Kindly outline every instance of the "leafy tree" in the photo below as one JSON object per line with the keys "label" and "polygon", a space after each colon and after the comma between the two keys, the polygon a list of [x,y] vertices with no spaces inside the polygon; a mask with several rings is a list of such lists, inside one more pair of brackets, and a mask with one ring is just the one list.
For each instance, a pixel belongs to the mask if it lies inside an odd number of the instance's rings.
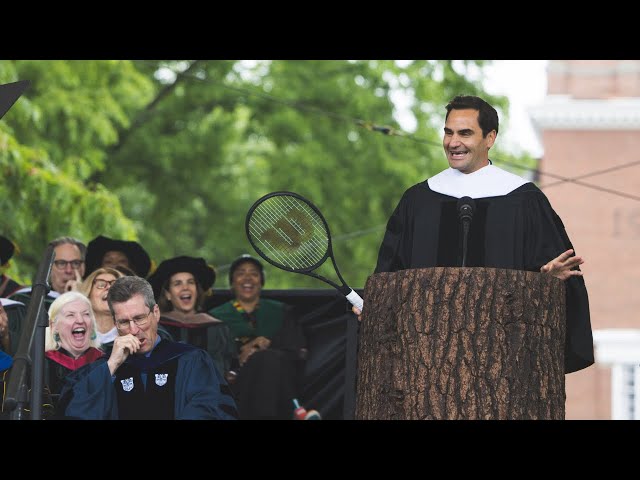
{"label": "leafy tree", "polygon": [[[447,166],[440,141],[446,102],[458,93],[479,94],[506,113],[507,98],[487,96],[482,90],[482,62],[362,60],[348,61],[242,61],[165,60],[159,61],[0,61],[0,78],[5,82],[29,78],[34,84],[0,125],[9,146],[0,152],[0,167],[16,169],[14,157],[21,157],[25,171],[47,172],[48,189],[23,172],[10,189],[2,184],[5,211],[11,211],[15,195],[22,195],[34,204],[19,212],[20,220],[4,222],[2,231],[27,246],[24,264],[33,270],[44,245],[55,235],[73,234],[86,241],[101,233],[118,238],[139,239],[157,262],[178,254],[201,256],[223,273],[237,254],[253,253],[244,231],[245,216],[253,201],[274,190],[291,190],[306,196],[322,210],[332,230],[335,254],[344,277],[354,287],[362,287],[373,270],[386,221],[405,189]],[[271,269],[268,288],[327,288],[321,281]],[[401,93],[415,100],[410,109],[416,120],[415,132],[403,132],[398,123],[394,96]],[[216,287],[227,286],[221,273]],[[49,206],[46,215],[38,208]],[[508,159],[517,165],[522,159]]]}
{"label": "leafy tree", "polygon": [[122,238],[137,238],[134,223],[123,214],[118,197],[102,185],[86,183],[87,178],[95,171],[105,168],[107,146],[117,139],[117,127],[129,123],[128,115],[137,110],[150,90],[150,83],[127,62],[95,61],[89,62],[37,61],[2,61],[0,65],[0,82],[5,83],[28,79],[32,84],[0,123],[0,168],[3,180],[0,184],[0,208],[4,213],[0,222],[0,231],[19,245],[20,253],[12,263],[9,274],[26,283],[30,282],[48,242],[58,236],[72,235],[86,242],[100,232],[106,232]]}

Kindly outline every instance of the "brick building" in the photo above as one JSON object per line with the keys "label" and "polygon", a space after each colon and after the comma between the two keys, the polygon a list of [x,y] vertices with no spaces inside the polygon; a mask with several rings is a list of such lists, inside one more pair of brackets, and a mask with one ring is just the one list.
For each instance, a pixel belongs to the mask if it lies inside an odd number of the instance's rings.
{"label": "brick building", "polygon": [[530,109],[529,113],[543,145],[544,155],[539,166],[539,184],[562,219],[578,254],[585,258],[583,269],[589,296],[596,357],[596,365],[566,377],[567,404],[566,419],[640,419],[640,263],[640,60],[555,60],[549,62],[547,94],[543,104]]}

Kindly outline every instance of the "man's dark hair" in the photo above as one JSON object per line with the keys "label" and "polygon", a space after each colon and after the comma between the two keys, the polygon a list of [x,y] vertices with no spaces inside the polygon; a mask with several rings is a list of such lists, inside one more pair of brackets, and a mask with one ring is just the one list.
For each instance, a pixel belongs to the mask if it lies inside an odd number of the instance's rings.
{"label": "man's dark hair", "polygon": [[446,107],[447,113],[445,118],[445,122],[447,119],[451,110],[473,109],[479,112],[478,117],[478,123],[482,130],[483,138],[486,137],[493,129],[498,135],[499,125],[499,121],[497,111],[491,105],[481,98],[476,96],[462,95],[458,95],[449,102]]}
{"label": "man's dark hair", "polygon": [[62,236],[64,237],[59,237],[51,241],[50,244],[54,248],[61,245],[68,244],[77,246],[80,252],[81,258],[83,261],[86,259],[86,255],[87,247],[84,243],[77,239],[72,237],[66,236]]}
{"label": "man's dark hair", "polygon": [[152,288],[148,281],[143,278],[135,276],[125,276],[117,279],[110,287],[107,296],[107,300],[112,317],[116,318],[113,306],[114,303],[125,303],[134,296],[139,294],[143,296],[146,305],[152,310],[156,304]]}

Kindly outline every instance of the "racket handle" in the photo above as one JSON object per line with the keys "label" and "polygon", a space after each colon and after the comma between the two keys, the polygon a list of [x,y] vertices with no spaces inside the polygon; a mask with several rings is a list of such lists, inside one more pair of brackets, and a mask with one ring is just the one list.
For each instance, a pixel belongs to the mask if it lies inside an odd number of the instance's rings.
{"label": "racket handle", "polygon": [[356,306],[361,312],[363,308],[363,299],[353,290],[350,291],[350,292],[346,297],[352,305]]}

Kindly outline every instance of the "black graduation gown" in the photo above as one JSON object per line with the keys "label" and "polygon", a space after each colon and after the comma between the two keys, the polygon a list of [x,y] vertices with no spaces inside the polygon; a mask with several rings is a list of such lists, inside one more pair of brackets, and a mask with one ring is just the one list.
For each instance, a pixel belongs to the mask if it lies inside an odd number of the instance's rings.
{"label": "black graduation gown", "polygon": [[[468,236],[467,266],[512,269],[539,272],[542,266],[568,249],[573,248],[562,222],[541,190],[532,183],[526,183],[506,195],[475,199],[476,206]],[[462,264],[462,235],[457,209],[458,198],[434,192],[425,181],[407,189],[389,220],[379,252],[375,273],[390,272],[404,269],[436,267],[456,267]],[[594,363],[593,346],[587,291],[583,277],[572,277],[566,281],[566,306],[567,314],[565,356],[565,374],[585,368]]]}
{"label": "black graduation gown", "polygon": [[59,395],[67,375],[73,371],[102,357],[104,352],[95,348],[91,347],[76,360],[64,348],[60,347],[60,349],[45,352],[45,372],[44,370],[45,386],[50,394],[56,397]]}
{"label": "black graduation gown", "polygon": [[5,298],[10,296],[15,292],[23,287],[23,286],[18,283],[11,278],[3,274],[0,277],[0,297],[5,297]]}

